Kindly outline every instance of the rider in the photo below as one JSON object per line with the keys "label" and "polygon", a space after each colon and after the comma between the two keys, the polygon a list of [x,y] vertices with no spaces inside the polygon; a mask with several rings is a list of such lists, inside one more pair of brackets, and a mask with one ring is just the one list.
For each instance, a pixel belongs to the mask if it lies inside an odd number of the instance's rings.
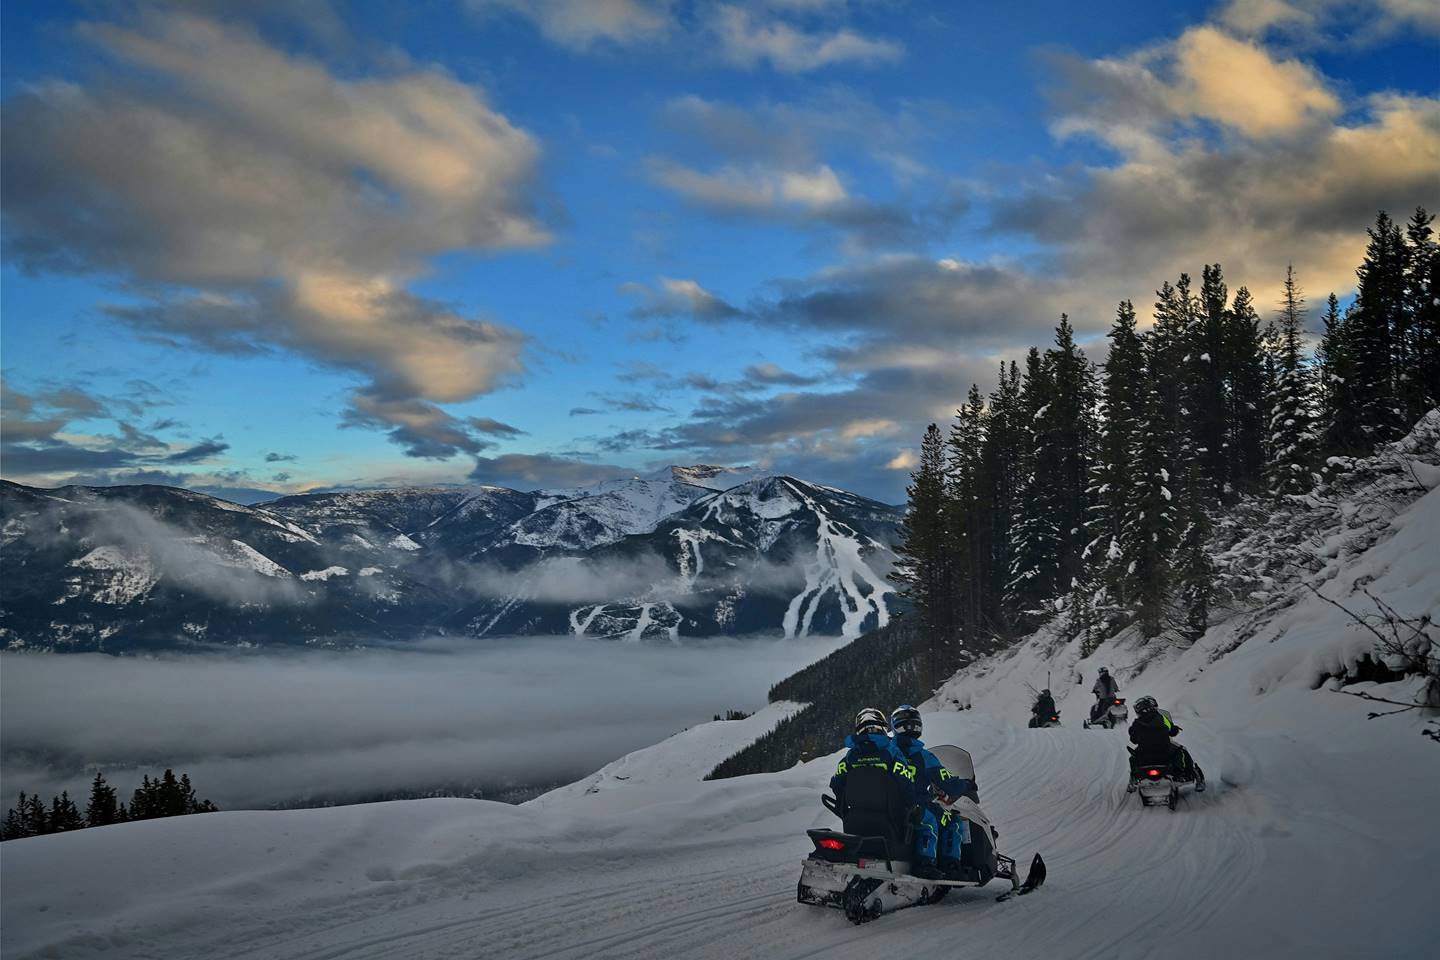
{"label": "rider", "polygon": [[1040,727],[1053,716],[1057,716],[1057,709],[1049,688],[1042,690],[1032,708],[1032,717],[1029,723],[1029,727]]}
{"label": "rider", "polygon": [[854,720],[854,733],[845,739],[846,752],[830,781],[830,787],[842,811],[844,808],[844,790],[849,771],[862,767],[879,767],[887,770],[900,782],[903,795],[908,796],[911,789],[911,781],[905,775],[906,762],[889,736],[887,718],[878,708],[868,707],[859,711]]}
{"label": "rider", "polygon": [[1110,704],[1119,692],[1118,684],[1110,674],[1107,667],[1101,666],[1099,670],[1099,674],[1091,691],[1097,699],[1091,710],[1090,718],[1091,722],[1097,722],[1103,717]]}
{"label": "rider", "polygon": [[[1136,718],[1130,727],[1129,738],[1136,746],[1132,751],[1132,764],[1159,763],[1174,765],[1182,776],[1195,780],[1197,792],[1205,790],[1204,774],[1185,748],[1171,739],[1182,730],[1165,710],[1161,710],[1154,697],[1144,696],[1135,702]],[[1132,775],[1132,790],[1135,781]]]}
{"label": "rider", "polygon": [[954,776],[919,739],[923,727],[920,712],[910,704],[903,704],[892,712],[890,720],[895,746],[914,772],[913,785],[915,802],[921,811],[921,821],[916,828],[916,875],[932,879],[938,863],[939,874],[948,879],[960,879],[961,844],[969,841],[969,824],[958,815],[936,802],[947,803],[965,794],[978,801],[976,786],[971,780]]}

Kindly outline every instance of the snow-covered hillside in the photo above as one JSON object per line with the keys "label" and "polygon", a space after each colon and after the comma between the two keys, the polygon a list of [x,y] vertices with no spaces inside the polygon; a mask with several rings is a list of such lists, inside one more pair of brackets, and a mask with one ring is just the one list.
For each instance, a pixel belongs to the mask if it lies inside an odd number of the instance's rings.
{"label": "snow-covered hillside", "polygon": [[[1072,958],[1354,957],[1431,958],[1440,939],[1434,867],[1440,855],[1440,760],[1415,711],[1367,720],[1374,705],[1321,683],[1368,648],[1364,633],[1337,608],[1297,584],[1212,630],[1190,649],[1141,649],[1123,635],[1086,660],[1044,631],[1008,653],[975,664],[924,707],[929,743],[962,743],[976,758],[982,803],[999,827],[1001,849],[1024,859],[1039,849],[1051,867],[1047,885],[1033,896],[1000,905],[993,890],[957,892],[944,901],[854,928],[838,913],[794,901],[805,828],[835,823],[817,802],[836,760],[832,755],[777,773],[717,781],[699,780],[704,771],[795,707],[777,703],[748,720],[704,724],[616,762],[593,776],[517,807],[481,801],[431,800],[288,812],[237,812],[123,825],[5,843],[0,944],[6,957],[433,958],[767,958],[979,955]],[[1408,615],[1440,614],[1440,490],[1432,490],[1335,555],[1316,576],[1326,597],[1358,607],[1369,593]],[[1103,662],[1117,671],[1128,697],[1150,692],[1172,710],[1212,787],[1205,795],[1187,794],[1176,812],[1145,807],[1126,792],[1124,733],[1078,727],[1093,669]],[[1067,725],[1058,729],[1026,730],[1027,684],[1044,685],[1047,668]],[[1418,680],[1344,687],[1402,701],[1417,692]]]}

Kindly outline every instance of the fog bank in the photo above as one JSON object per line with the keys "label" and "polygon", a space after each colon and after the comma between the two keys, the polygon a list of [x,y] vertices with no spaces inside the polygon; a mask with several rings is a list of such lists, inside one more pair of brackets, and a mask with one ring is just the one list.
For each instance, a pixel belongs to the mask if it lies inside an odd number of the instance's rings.
{"label": "fog bank", "polygon": [[50,796],[65,788],[82,803],[97,768],[127,797],[142,775],[170,766],[189,772],[201,795],[228,809],[350,799],[460,785],[492,791],[509,786],[573,780],[622,755],[731,708],[751,710],[764,703],[769,685],[842,645],[840,638],[732,640],[670,647],[608,643],[562,637],[428,642],[406,649],[179,655],[141,658],[82,655],[0,654],[0,796],[8,806],[20,790]]}

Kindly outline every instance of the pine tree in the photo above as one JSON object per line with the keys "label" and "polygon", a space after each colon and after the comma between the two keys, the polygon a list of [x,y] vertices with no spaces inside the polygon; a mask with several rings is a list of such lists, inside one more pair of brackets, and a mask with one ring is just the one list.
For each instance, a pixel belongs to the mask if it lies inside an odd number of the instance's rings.
{"label": "pine tree", "polygon": [[947,544],[953,580],[952,595],[956,604],[956,624],[966,637],[976,637],[984,620],[987,607],[986,570],[990,550],[988,504],[982,499],[981,482],[984,439],[988,417],[978,385],[972,384],[966,403],[959,409],[949,439],[949,459],[947,467]]}
{"label": "pine tree", "polygon": [[949,625],[946,607],[949,575],[945,553],[946,540],[945,495],[945,448],[938,426],[931,423],[922,441],[920,467],[913,473],[907,490],[908,508],[900,530],[900,541],[896,549],[896,563],[891,578],[902,587],[901,595],[912,603],[922,627],[917,633],[922,649],[922,688],[928,694],[940,681],[940,651]]}
{"label": "pine tree", "polygon": [[1397,396],[1397,341],[1403,344],[1406,325],[1404,294],[1407,252],[1399,227],[1381,210],[1374,227],[1367,230],[1370,238],[1364,261],[1357,271],[1359,281],[1356,301],[1346,324],[1353,372],[1354,394],[1361,431],[1367,438],[1360,452],[1368,453],[1375,444],[1392,439],[1401,432],[1403,415]]}
{"label": "pine tree", "polygon": [[1121,546],[1125,527],[1135,513],[1135,476],[1133,459],[1140,430],[1144,427],[1146,408],[1145,359],[1132,302],[1121,301],[1109,335],[1110,347],[1104,371],[1101,422],[1091,482],[1090,541],[1087,545],[1090,566],[1101,571],[1099,578],[1115,601],[1122,604],[1127,601],[1126,568],[1128,562]]}
{"label": "pine tree", "polygon": [[117,795],[115,789],[108,784],[101,773],[97,772],[93,781],[90,797],[85,810],[86,825],[93,827],[107,825],[118,821]]}
{"label": "pine tree", "polygon": [[1407,251],[1404,295],[1407,339],[1400,372],[1401,388],[1401,404],[1404,411],[1404,423],[1409,427],[1430,410],[1440,406],[1440,248],[1431,225],[1434,218],[1422,206],[1414,212],[1406,230]]}
{"label": "pine tree", "polygon": [[8,810],[0,830],[0,840],[16,839],[31,836],[30,826],[26,818],[28,799],[26,793],[22,792],[18,796],[16,806]]}
{"label": "pine tree", "polygon": [[1327,311],[1323,318],[1324,331],[1317,352],[1317,362],[1320,369],[1320,427],[1322,452],[1326,454],[1351,454],[1364,451],[1367,436],[1362,428],[1359,405],[1356,395],[1357,383],[1349,323],[1353,316],[1352,312],[1340,313],[1336,296],[1332,291],[1327,301]]}
{"label": "pine tree", "polygon": [[62,791],[61,796],[53,798],[47,824],[47,832],[54,833],[81,829],[85,828],[85,822],[78,809],[68,795],[68,791]]}
{"label": "pine tree", "polygon": [[1190,416],[1206,504],[1215,505],[1221,502],[1232,488],[1227,432],[1229,411],[1227,381],[1230,377],[1230,353],[1228,335],[1232,326],[1227,307],[1227,290],[1219,264],[1203,266],[1199,316],[1191,332],[1189,349],[1195,369],[1191,390]]}
{"label": "pine tree", "polygon": [[143,776],[142,783],[133,793],[128,812],[129,819],[136,820],[141,820],[153,818],[164,815],[159,810],[157,794],[158,783],[154,782],[147,774]]}
{"label": "pine tree", "polygon": [[1073,327],[1063,313],[1055,335],[1056,347],[1047,356],[1054,383],[1053,415],[1043,421],[1053,433],[1047,445],[1054,466],[1051,472],[1055,486],[1055,523],[1058,535],[1056,566],[1061,589],[1082,574],[1085,565],[1083,555],[1087,539],[1085,530],[1089,516],[1089,478],[1097,431],[1095,416],[1097,393],[1094,368],[1075,344]]}
{"label": "pine tree", "polygon": [[1259,320],[1250,292],[1243,286],[1236,291],[1226,318],[1227,328],[1226,340],[1228,359],[1227,432],[1227,475],[1234,491],[1242,494],[1257,488],[1265,465],[1264,448],[1269,411],[1266,391],[1262,339]]}
{"label": "pine tree", "polygon": [[44,805],[39,795],[35,794],[24,801],[24,809],[19,812],[27,836],[34,836],[43,835],[51,832],[49,819]]}
{"label": "pine tree", "polygon": [[1060,413],[1055,406],[1055,380],[1050,364],[1034,347],[1027,355],[1020,405],[1025,430],[1029,440],[1025,453],[1016,517],[1014,547],[1009,581],[1006,586],[1006,601],[1012,619],[1033,626],[1043,616],[1045,607],[1058,595],[1060,542],[1060,514],[1055,443],[1059,430]]}
{"label": "pine tree", "polygon": [[1287,270],[1279,318],[1274,396],[1271,408],[1267,476],[1271,492],[1276,495],[1304,493],[1313,486],[1312,474],[1318,459],[1318,437],[1314,424],[1314,388],[1310,370],[1305,360],[1303,344],[1304,298],[1291,266]]}
{"label": "pine tree", "polygon": [[1183,293],[1166,282],[1158,293],[1154,325],[1143,339],[1146,366],[1144,419],[1133,452],[1133,512],[1125,525],[1121,548],[1126,560],[1125,589],[1144,637],[1155,637],[1161,632],[1173,582],[1171,556],[1181,529],[1176,492],[1182,492],[1180,471],[1191,459],[1188,432],[1184,417],[1186,325],[1186,311],[1182,305]]}
{"label": "pine tree", "polygon": [[1021,383],[1018,365],[1012,361],[1007,366],[1002,363],[997,387],[990,399],[990,414],[982,454],[982,462],[979,480],[981,500],[988,504],[990,549],[986,569],[987,626],[991,633],[1007,634],[1011,631],[1005,596],[1014,557],[1014,545],[1017,538],[1018,498],[1022,483],[1029,434],[1023,422]]}

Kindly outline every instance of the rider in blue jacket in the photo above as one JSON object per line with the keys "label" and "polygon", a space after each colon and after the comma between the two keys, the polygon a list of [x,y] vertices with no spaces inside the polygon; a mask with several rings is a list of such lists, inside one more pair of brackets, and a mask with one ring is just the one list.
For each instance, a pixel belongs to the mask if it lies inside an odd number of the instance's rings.
{"label": "rider in blue jacket", "polygon": [[884,714],[876,708],[868,707],[856,714],[853,735],[846,736],[845,745],[847,750],[830,781],[830,788],[843,810],[846,778],[851,770],[869,766],[886,769],[901,782],[903,789],[908,792],[910,788],[905,761],[888,734],[888,724]]}
{"label": "rider in blue jacket", "polygon": [[976,785],[970,780],[953,776],[919,738],[923,728],[919,710],[905,703],[892,712],[891,721],[896,749],[914,769],[913,786],[915,801],[922,811],[922,819],[916,830],[916,875],[926,876],[925,870],[941,873],[951,879],[958,877],[962,843],[969,841],[969,824],[950,810],[940,806],[934,798],[955,799],[965,794],[978,801]]}

